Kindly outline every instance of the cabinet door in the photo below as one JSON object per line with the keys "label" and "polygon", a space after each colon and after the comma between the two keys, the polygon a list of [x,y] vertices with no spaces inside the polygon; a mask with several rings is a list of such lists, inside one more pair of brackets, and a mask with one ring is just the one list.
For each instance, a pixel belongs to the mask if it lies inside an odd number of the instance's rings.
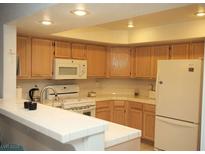
{"label": "cabinet door", "polygon": [[136,64],[136,77],[150,77],[151,75],[151,47],[137,47],[136,50],[136,56],[135,54],[136,58],[135,57]]}
{"label": "cabinet door", "polygon": [[112,103],[111,105],[112,102],[108,101],[97,101],[96,104],[96,118],[102,119],[104,120],[111,121],[111,107]]}
{"label": "cabinet door", "polygon": [[71,53],[72,51],[72,58],[75,59],[86,59],[86,45],[82,44],[73,43],[72,46]]}
{"label": "cabinet door", "polygon": [[142,105],[141,103],[133,102],[129,102],[128,106],[127,119],[127,126],[138,129],[142,130],[143,126],[142,128],[142,119],[143,121],[142,116],[143,116],[142,109]]}
{"label": "cabinet door", "polygon": [[67,42],[55,41],[55,57],[60,58],[71,58],[71,44]]}
{"label": "cabinet door", "polygon": [[164,60],[169,59],[169,46],[167,45],[163,45],[165,46],[155,46],[151,48],[151,76],[152,78],[156,78],[157,74],[157,61],[160,60]]}
{"label": "cabinet door", "polygon": [[106,54],[107,52],[105,47],[101,46],[92,45],[88,45],[87,48],[87,60],[88,72],[88,76],[93,77],[105,77],[106,75]]}
{"label": "cabinet door", "polygon": [[32,73],[32,77],[35,78],[39,78],[48,79],[52,78],[52,65],[54,49],[53,46],[53,41],[49,40],[41,39],[32,39]]}
{"label": "cabinet door", "polygon": [[204,58],[204,42],[194,42],[196,43],[192,43],[190,49],[191,47],[190,52],[190,57],[188,58],[193,59],[200,59]]}
{"label": "cabinet door", "polygon": [[131,76],[131,53],[130,48],[120,47],[113,47],[115,48],[111,48],[110,57],[110,76],[115,77],[127,77]]}
{"label": "cabinet door", "polygon": [[112,122],[117,123],[123,125],[127,124],[126,123],[126,105],[125,101],[113,101],[113,113]]}
{"label": "cabinet door", "polygon": [[142,138],[147,139],[151,141],[154,141],[155,124],[155,107],[154,105],[144,104],[143,107],[143,129]]}
{"label": "cabinet door", "polygon": [[31,58],[31,52],[30,39],[26,37],[22,37],[18,36],[17,39],[17,62],[18,60],[17,66],[18,64],[17,73],[18,74],[17,77],[19,79],[26,79],[30,78],[31,70],[31,64],[30,66]]}
{"label": "cabinet door", "polygon": [[155,126],[155,114],[151,112],[143,112],[143,135],[142,135],[144,139],[147,139],[151,141],[154,141],[154,132],[155,128],[154,130]]}
{"label": "cabinet door", "polygon": [[185,43],[181,44],[175,44],[171,45],[171,49],[170,54],[171,57],[169,58],[174,59],[187,59],[189,58],[188,54],[189,56],[189,45],[188,43]]}

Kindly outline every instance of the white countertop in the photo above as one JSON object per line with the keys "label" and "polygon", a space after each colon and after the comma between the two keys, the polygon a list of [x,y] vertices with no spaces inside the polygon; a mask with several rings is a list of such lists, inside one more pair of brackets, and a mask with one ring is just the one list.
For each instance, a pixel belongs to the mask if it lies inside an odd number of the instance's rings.
{"label": "white countertop", "polygon": [[141,130],[136,129],[121,125],[115,123],[109,122],[108,129],[107,131],[106,129],[105,136],[105,148],[109,147],[125,142],[136,138],[140,138],[141,136]]}
{"label": "white countertop", "polygon": [[155,99],[153,99],[146,97],[136,97],[128,95],[127,96],[125,95],[100,95],[102,96],[90,97],[88,98],[92,98],[96,100],[94,101],[99,101],[114,100],[121,100],[130,101],[149,104],[155,105]]}
{"label": "white countertop", "polygon": [[30,111],[26,109],[24,109],[24,104],[22,103],[26,100],[11,100],[13,101],[0,100],[0,114],[2,114],[22,124],[54,139],[60,141],[58,142],[64,143],[98,133],[103,132],[107,129],[108,123],[106,121],[95,118],[64,110],[40,104],[38,104],[38,109],[36,110]]}

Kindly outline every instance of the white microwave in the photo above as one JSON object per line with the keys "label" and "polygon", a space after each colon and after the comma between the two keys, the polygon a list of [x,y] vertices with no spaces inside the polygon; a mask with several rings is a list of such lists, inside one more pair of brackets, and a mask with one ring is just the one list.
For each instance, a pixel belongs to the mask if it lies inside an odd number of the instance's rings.
{"label": "white microwave", "polygon": [[55,58],[54,61],[53,75],[53,79],[86,79],[87,77],[87,60],[81,60],[69,59],[65,59]]}

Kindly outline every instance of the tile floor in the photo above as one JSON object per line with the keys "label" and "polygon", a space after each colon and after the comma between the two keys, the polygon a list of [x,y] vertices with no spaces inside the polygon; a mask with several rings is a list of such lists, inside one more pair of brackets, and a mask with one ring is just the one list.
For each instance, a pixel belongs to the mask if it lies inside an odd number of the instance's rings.
{"label": "tile floor", "polygon": [[143,143],[142,141],[141,145],[140,149],[141,147],[141,151],[154,151],[154,149],[153,145],[147,143]]}

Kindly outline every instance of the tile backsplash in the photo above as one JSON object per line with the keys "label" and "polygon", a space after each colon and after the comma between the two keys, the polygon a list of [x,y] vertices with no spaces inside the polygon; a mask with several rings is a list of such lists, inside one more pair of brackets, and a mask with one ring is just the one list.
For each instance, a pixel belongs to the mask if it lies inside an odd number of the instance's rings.
{"label": "tile backsplash", "polygon": [[18,80],[17,82],[17,86],[22,88],[23,95],[21,96],[24,98],[28,98],[28,91],[36,85],[41,89],[45,86],[49,85],[62,84],[78,84],[80,88],[80,96],[85,97],[83,96],[87,96],[88,92],[93,91],[97,92],[97,96],[102,95],[109,95],[113,94],[120,95],[134,95],[135,90],[137,90],[138,91],[140,96],[148,96],[149,92],[151,88],[151,84],[155,86],[155,81],[138,79],[87,79],[85,80]]}

